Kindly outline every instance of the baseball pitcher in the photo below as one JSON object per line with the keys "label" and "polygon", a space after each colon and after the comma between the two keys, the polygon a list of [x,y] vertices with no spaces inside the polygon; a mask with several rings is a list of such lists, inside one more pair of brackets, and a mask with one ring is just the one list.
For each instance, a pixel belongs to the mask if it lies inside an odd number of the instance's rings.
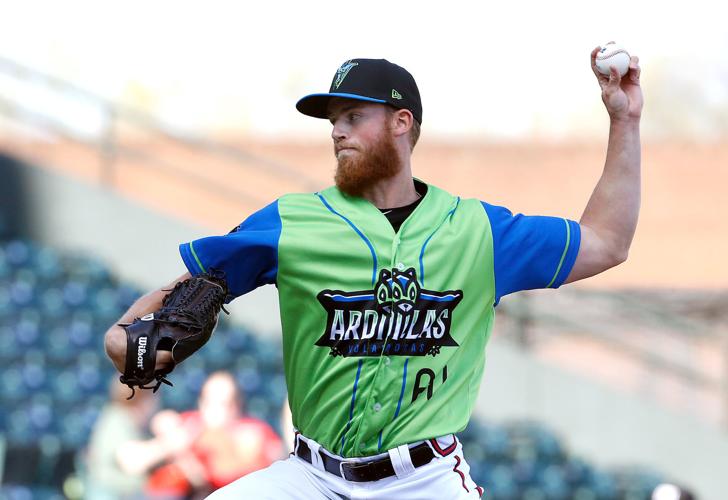
{"label": "baseball pitcher", "polygon": [[363,499],[480,498],[485,490],[472,480],[457,434],[466,427],[478,393],[496,306],[503,296],[525,289],[553,288],[600,273],[626,260],[635,230],[640,202],[640,149],[639,126],[642,103],[638,58],[632,57],[624,78],[614,66],[607,76],[595,69],[596,47],[590,59],[611,122],[604,170],[579,222],[557,217],[513,215],[508,209],[475,199],[463,199],[413,176],[410,158],[419,136],[424,110],[413,75],[401,67],[382,59],[351,59],[336,70],[328,93],[306,95],[295,105],[302,114],[329,120],[337,167],[334,186],[315,193],[285,195],[247,218],[231,233],[180,244],[180,254],[189,272],[170,285],[141,297],[106,335],[106,351],[130,388],[159,388],[174,367],[209,340],[222,305],[264,284],[274,284],[279,292],[285,372],[296,441],[291,457],[240,479],[212,494],[212,499]]}

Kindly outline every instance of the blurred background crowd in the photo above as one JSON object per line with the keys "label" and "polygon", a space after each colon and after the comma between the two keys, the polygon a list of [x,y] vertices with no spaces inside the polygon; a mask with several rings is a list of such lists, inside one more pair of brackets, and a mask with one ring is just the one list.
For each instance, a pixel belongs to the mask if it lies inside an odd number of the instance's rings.
{"label": "blurred background crowd", "polygon": [[[286,455],[281,438],[265,421],[243,414],[243,395],[237,388],[237,382],[229,372],[214,372],[205,381],[200,391],[197,407],[180,413],[172,409],[159,410],[159,401],[151,392],[143,391],[136,397],[129,399],[127,388],[113,380],[111,386],[111,402],[103,408],[93,429],[85,458],[87,463],[87,479],[85,495],[89,498],[108,499],[139,496],[140,492],[150,498],[176,499],[203,498],[213,491],[249,473],[267,466]],[[283,411],[281,424],[291,420]]]}

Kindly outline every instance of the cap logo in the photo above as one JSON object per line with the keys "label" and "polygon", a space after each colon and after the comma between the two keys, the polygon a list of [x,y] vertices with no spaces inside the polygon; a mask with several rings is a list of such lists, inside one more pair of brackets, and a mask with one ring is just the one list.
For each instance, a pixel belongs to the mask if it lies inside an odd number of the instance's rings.
{"label": "cap logo", "polygon": [[403,99],[402,95],[396,90],[394,89],[392,89],[391,97],[395,99],[399,99],[399,100]]}
{"label": "cap logo", "polygon": [[337,90],[341,85],[351,69],[360,63],[355,62],[347,61],[338,69],[335,76],[334,86]]}

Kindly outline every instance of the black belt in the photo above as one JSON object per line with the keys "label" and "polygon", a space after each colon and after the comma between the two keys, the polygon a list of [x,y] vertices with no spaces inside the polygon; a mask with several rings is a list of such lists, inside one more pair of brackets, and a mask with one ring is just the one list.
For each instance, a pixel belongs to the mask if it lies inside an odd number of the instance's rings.
{"label": "black belt", "polygon": [[[320,450],[319,453],[326,471],[349,481],[364,482],[380,480],[395,475],[395,471],[389,456],[384,457],[369,461],[343,461],[332,457]],[[411,461],[414,467],[419,467],[430,462],[435,456],[429,445],[424,442],[409,449]],[[312,464],[310,449],[305,441],[299,438],[295,455]]]}

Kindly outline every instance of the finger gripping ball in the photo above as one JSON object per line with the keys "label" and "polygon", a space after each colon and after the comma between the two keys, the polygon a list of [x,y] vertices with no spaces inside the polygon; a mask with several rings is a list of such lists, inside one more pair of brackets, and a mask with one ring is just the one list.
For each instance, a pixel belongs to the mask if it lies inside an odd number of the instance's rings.
{"label": "finger gripping ball", "polygon": [[609,70],[610,66],[615,66],[618,70],[621,76],[623,76],[628,72],[630,60],[630,55],[621,45],[611,42],[602,46],[599,52],[597,53],[595,63],[599,72],[605,75],[609,75]]}

